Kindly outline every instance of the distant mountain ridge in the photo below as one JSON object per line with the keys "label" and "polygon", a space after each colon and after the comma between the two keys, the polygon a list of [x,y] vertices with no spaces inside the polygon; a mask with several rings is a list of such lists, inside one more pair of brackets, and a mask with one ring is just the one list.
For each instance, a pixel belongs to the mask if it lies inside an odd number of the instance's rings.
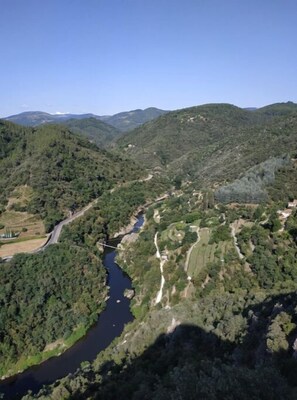
{"label": "distant mountain ridge", "polygon": [[139,109],[115,114],[110,116],[101,116],[90,113],[84,114],[52,114],[41,111],[29,111],[14,115],[9,116],[3,119],[25,126],[29,126],[33,127],[49,123],[63,123],[71,119],[82,120],[80,119],[93,118],[102,121],[110,125],[123,132],[131,130],[145,123],[162,115],[168,111],[163,110],[151,107],[143,110]]}
{"label": "distant mountain ridge", "polygon": [[3,119],[20,125],[33,127],[49,123],[60,123],[70,119],[81,119],[93,117],[97,117],[95,115],[90,113],[88,114],[51,114],[46,112],[40,111],[28,111],[18,114],[9,116]]}
{"label": "distant mountain ridge", "polygon": [[119,113],[112,116],[108,116],[100,117],[101,120],[113,126],[121,131],[129,131],[136,128],[141,125],[147,122],[155,119],[170,111],[167,111],[152,107],[151,107],[144,110],[138,109],[126,112]]}

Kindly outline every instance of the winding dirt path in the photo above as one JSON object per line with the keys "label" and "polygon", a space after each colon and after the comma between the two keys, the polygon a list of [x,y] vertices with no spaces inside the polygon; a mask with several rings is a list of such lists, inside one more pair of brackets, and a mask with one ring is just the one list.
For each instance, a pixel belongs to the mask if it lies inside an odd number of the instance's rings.
{"label": "winding dirt path", "polygon": [[[230,225],[231,231],[231,235],[233,238],[235,248],[239,258],[241,260],[245,259],[245,258],[244,254],[241,251],[238,245],[237,239],[235,231],[236,231],[236,226],[235,228],[236,221],[235,221],[231,224]],[[252,272],[251,265],[245,260],[244,265],[245,271],[250,273]]]}
{"label": "winding dirt path", "polygon": [[167,260],[163,260],[160,253],[157,241],[158,232],[157,231],[154,238],[154,242],[157,252],[156,251],[156,256],[160,261],[160,265],[161,279],[160,288],[157,294],[155,301],[155,305],[159,303],[161,301],[163,294],[163,288],[165,283],[165,279],[163,275],[163,267],[166,261]]}
{"label": "winding dirt path", "polygon": [[244,259],[244,255],[242,254],[237,242],[237,238],[235,232],[235,226],[232,224],[230,224],[231,230],[231,234],[233,238],[235,248],[240,260]]}

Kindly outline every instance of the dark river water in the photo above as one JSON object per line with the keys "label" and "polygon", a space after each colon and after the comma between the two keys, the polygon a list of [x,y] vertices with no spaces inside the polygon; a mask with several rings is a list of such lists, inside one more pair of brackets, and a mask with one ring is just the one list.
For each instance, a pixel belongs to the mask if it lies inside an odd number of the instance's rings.
{"label": "dark river water", "polygon": [[[3,393],[6,399],[21,398],[29,389],[34,393],[38,392],[43,385],[52,383],[56,380],[76,371],[82,361],[93,361],[98,353],[103,350],[111,343],[113,339],[120,335],[123,329],[125,324],[133,320],[133,317],[130,310],[130,300],[123,295],[125,289],[131,289],[131,282],[128,276],[124,274],[115,262],[116,251],[109,249],[104,252],[104,256],[103,263],[108,272],[109,298],[106,303],[106,308],[100,315],[96,324],[88,331],[87,335],[69,349],[59,356],[50,359],[37,366],[30,368],[24,372],[10,378],[0,383],[0,394]],[[140,214],[131,232],[137,232],[143,224],[145,218]],[[120,242],[121,238],[111,240],[108,244],[115,246]]]}

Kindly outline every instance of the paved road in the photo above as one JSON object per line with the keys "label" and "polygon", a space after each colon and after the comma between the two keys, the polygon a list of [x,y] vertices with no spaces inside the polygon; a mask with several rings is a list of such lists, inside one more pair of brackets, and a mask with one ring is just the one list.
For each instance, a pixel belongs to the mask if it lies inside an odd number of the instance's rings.
{"label": "paved road", "polygon": [[71,216],[62,221],[54,227],[53,231],[50,233],[50,237],[46,244],[41,248],[34,251],[37,252],[43,250],[52,244],[56,244],[58,242],[63,226],[68,224],[72,222],[76,219],[81,216],[95,204],[96,200],[91,203],[90,203],[85,207]]}
{"label": "paved road", "polygon": [[[58,243],[59,238],[61,234],[63,226],[68,224],[72,222],[76,219],[81,216],[95,204],[97,200],[96,200],[90,203],[89,203],[89,204],[81,210],[75,213],[71,216],[62,221],[54,227],[53,231],[48,235],[49,239],[44,245],[37,249],[36,249],[28,254],[35,254],[46,249],[49,245]],[[2,260],[6,261],[6,262],[11,260],[13,256],[9,256],[7,257],[3,257]]]}
{"label": "paved road", "polygon": [[[49,234],[49,239],[46,243],[46,244],[39,248],[31,252],[30,254],[35,254],[46,249],[49,245],[57,243],[61,234],[62,229],[64,225],[66,225],[70,223],[76,219],[81,216],[88,210],[96,203],[98,199],[96,199],[81,210],[77,212],[71,216],[62,221],[54,227],[53,231]],[[168,192],[166,194],[158,198],[154,201],[154,203],[165,199],[169,197],[169,196]],[[13,256],[9,256],[7,257],[3,257],[2,260],[7,261],[11,260]],[[143,180],[147,181],[145,180],[149,180],[153,177],[150,174],[148,177]],[[110,190],[111,194],[114,189],[113,189]],[[145,206],[146,206],[150,204],[146,204]]]}

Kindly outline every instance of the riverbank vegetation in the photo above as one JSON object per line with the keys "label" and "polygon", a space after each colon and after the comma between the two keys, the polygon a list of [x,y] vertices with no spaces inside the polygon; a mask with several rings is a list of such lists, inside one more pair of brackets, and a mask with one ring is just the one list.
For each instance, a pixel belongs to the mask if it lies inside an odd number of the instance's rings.
{"label": "riverbank vegetation", "polygon": [[[97,247],[98,242],[105,241],[130,222],[131,216],[137,212],[138,207],[158,196],[168,187],[168,181],[157,178],[146,182],[134,182],[115,188],[113,192],[108,191],[103,194],[94,207],[76,221],[64,227],[60,244],[51,246],[45,251],[35,255],[18,254],[10,262],[1,264],[0,279],[3,284],[0,300],[0,334],[4,341],[0,345],[1,375],[11,375],[64,350],[78,340],[97,319],[104,307],[107,294],[106,273],[101,261],[101,250]],[[53,349],[47,350],[48,346],[55,341],[59,344]]]}
{"label": "riverbank vegetation", "polygon": [[48,345],[60,339],[60,345],[55,350],[59,352],[72,342],[71,335],[79,329],[84,328],[80,333],[84,333],[87,327],[94,323],[98,314],[104,308],[104,302],[107,292],[105,285],[105,271],[99,258],[80,247],[74,246],[70,248],[64,244],[52,246],[45,252],[35,255],[18,254],[10,262],[1,264],[0,275],[2,286],[0,297],[0,330],[2,339],[0,345],[0,356],[1,362],[0,375],[10,375],[31,365],[37,363],[53,354],[45,351]]}

